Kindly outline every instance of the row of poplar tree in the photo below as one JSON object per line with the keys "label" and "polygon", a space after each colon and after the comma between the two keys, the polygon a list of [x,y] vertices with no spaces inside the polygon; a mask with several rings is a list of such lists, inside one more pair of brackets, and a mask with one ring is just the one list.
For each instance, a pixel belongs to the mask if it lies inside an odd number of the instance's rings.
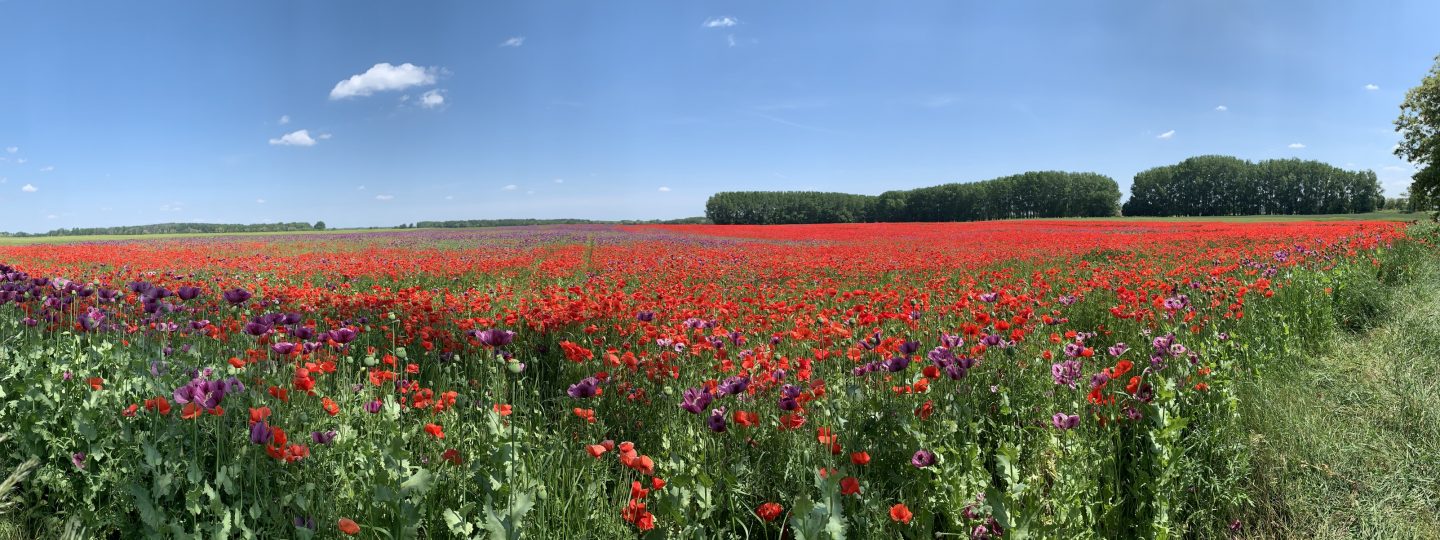
{"label": "row of poplar tree", "polygon": [[909,190],[888,191],[877,196],[814,192],[777,192],[765,191],[717,193],[707,201],[706,217],[716,224],[772,224],[942,221],[962,221],[1038,217],[1099,217],[1116,215],[1119,210],[1119,187],[1113,179],[1099,174],[1050,171],[1037,171],[972,183],[955,183]]}
{"label": "row of poplar tree", "polygon": [[[1103,217],[1121,215],[1119,186],[1112,178],[1094,173],[1036,171],[972,183],[955,183],[909,190],[888,191],[877,196],[821,192],[777,191],[723,192],[713,195],[706,204],[706,217],[716,224],[769,224],[964,221],[1022,218]],[[1346,171],[1321,162],[1292,159],[1251,162],[1227,156],[1197,156],[1176,164],[1143,171],[1135,177],[1130,199],[1123,207],[1124,216],[1179,216],[1361,213],[1374,211],[1385,205],[1378,181],[1373,171]]]}

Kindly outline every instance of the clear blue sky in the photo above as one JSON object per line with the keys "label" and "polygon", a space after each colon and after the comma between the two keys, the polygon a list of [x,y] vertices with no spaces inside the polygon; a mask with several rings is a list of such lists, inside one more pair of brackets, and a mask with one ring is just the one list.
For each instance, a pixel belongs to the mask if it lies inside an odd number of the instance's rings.
{"label": "clear blue sky", "polygon": [[1200,154],[1229,154],[1248,159],[1299,157],[1378,172],[1389,196],[1404,190],[1412,169],[1391,155],[1398,104],[1440,53],[1440,1],[1017,2],[531,1],[378,2],[0,0],[0,179],[0,231],[183,221],[253,222],[325,220],[331,226],[391,225],[419,220],[516,217],[669,218],[700,215],[710,193],[738,189],[824,190],[869,193],[1049,169],[1101,172],[1127,188],[1135,172]]}

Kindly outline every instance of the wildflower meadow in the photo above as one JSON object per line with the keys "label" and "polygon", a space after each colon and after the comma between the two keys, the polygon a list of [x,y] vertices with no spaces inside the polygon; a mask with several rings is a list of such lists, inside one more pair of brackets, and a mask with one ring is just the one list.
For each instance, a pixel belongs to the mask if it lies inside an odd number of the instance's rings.
{"label": "wildflower meadow", "polygon": [[1324,339],[1335,328],[1366,325],[1382,292],[1406,280],[1416,261],[1433,253],[1433,228],[1366,221],[1249,223],[1026,220],[1006,222],[763,226],[671,225],[588,225],[0,245],[0,475],[0,516],[36,537],[154,538],[1224,538],[1240,529],[1253,498],[1246,488],[1250,454],[1237,387],[1266,373],[1269,360]]}

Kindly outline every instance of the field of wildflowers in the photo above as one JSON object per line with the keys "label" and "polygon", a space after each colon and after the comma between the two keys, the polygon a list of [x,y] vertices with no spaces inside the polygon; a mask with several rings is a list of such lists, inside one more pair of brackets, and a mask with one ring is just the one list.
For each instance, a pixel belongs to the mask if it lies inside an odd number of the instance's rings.
{"label": "field of wildflowers", "polygon": [[1430,247],[1400,224],[1363,222],[1285,223],[1026,221],[1010,222],[764,226],[577,226],[0,246],[0,424],[7,426],[0,467],[26,472],[0,509],[39,538],[82,529],[91,537],[637,538],[1123,538],[1224,537],[1243,525],[1247,445],[1238,421],[1235,382],[1264,370],[1266,359],[1315,339],[1332,320],[1365,316],[1365,284],[1403,271],[1403,255]]}

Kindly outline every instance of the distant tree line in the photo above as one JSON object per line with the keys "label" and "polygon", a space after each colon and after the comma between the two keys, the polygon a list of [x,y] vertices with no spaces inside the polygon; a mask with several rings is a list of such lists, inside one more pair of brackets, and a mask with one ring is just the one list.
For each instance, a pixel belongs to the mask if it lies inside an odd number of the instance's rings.
{"label": "distant tree line", "polygon": [[1209,155],[1189,158],[1177,164],[1153,168],[1137,174],[1131,188],[1131,196],[1122,209],[1125,216],[1186,216],[1366,213],[1387,205],[1374,171],[1348,171],[1320,162],[1295,159],[1281,159],[1252,162],[1233,157]]}
{"label": "distant tree line", "polygon": [[216,233],[274,232],[325,230],[326,226],[323,221],[313,224],[302,222],[259,224],[174,223],[168,223],[145,225],[89,228],[62,228],[43,233],[6,233],[0,232],[0,236],[22,237],[132,235]]}
{"label": "distant tree line", "polygon": [[640,224],[705,224],[710,222],[706,217],[691,217],[671,220],[615,220],[611,221],[601,220],[575,219],[491,219],[435,221],[421,221],[410,224],[402,224],[397,228],[472,228],[552,225],[591,224],[619,224],[623,225]]}
{"label": "distant tree line", "polygon": [[880,222],[959,221],[1023,218],[1104,217],[1119,215],[1119,186],[1113,179],[1099,174],[1052,171],[1036,171],[971,183],[955,183],[909,190],[890,191],[875,196],[820,192],[724,192],[715,194],[707,201],[706,216],[716,224],[778,224]]}

